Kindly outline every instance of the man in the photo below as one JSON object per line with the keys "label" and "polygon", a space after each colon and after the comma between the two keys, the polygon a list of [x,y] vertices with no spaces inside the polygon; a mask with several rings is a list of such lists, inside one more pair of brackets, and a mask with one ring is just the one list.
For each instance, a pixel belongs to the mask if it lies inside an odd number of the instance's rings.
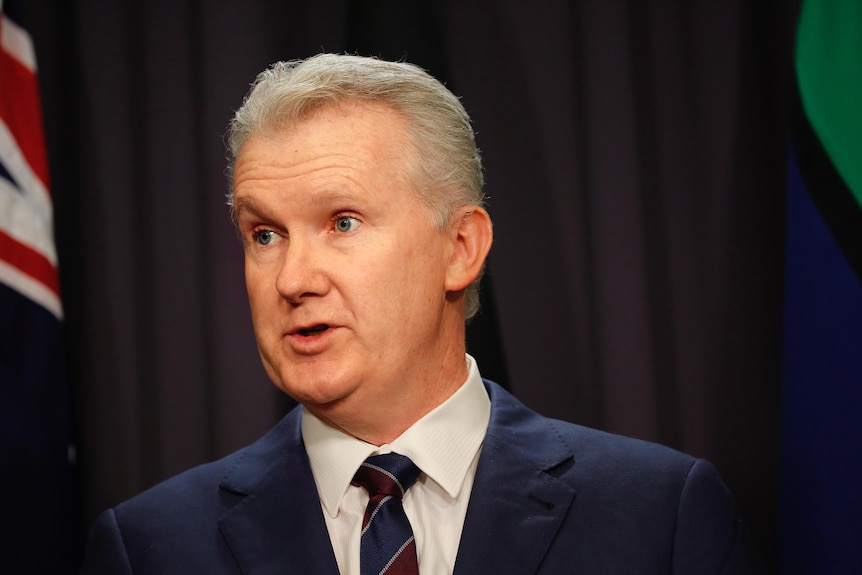
{"label": "man", "polygon": [[[482,171],[469,118],[456,97],[424,72],[410,65],[349,56],[321,55],[302,62],[278,63],[260,75],[230,126],[232,206],[245,251],[246,280],[257,342],[265,369],[277,387],[301,403],[261,440],[230,456],[179,475],[100,515],[91,533],[84,573],[331,573],[516,574],[539,573],[752,573],[745,534],[726,489],[711,465],[666,448],[540,417],[493,383],[481,380],[476,362],[465,353],[464,324],[478,310],[477,284],[492,242],[492,223],[482,204]],[[376,477],[398,486],[397,492],[376,493]]]}

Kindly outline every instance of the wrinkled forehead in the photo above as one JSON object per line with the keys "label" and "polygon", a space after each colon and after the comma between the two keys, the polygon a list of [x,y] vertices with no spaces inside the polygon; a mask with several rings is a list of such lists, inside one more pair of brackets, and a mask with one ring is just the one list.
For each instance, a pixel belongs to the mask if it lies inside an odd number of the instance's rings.
{"label": "wrinkled forehead", "polygon": [[[234,165],[250,140],[272,143],[299,135],[318,144],[340,145],[355,140],[365,141],[366,136],[373,135],[377,138],[368,140],[377,148],[373,151],[380,155],[386,154],[385,161],[395,167],[400,178],[406,183],[416,183],[417,171],[417,148],[407,117],[394,107],[387,103],[372,99],[347,98],[334,100],[316,100],[303,107],[294,107],[279,115],[274,113],[249,134],[238,151]],[[317,130],[323,122],[342,126],[343,130]]]}

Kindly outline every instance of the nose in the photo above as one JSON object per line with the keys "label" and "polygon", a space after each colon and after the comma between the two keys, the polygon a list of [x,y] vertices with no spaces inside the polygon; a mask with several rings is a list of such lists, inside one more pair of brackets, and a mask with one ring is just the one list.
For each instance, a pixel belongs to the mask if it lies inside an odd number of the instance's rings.
{"label": "nose", "polygon": [[294,304],[298,304],[307,298],[325,295],[329,284],[328,278],[323,265],[325,261],[319,248],[313,240],[293,237],[284,253],[279,272],[276,279],[276,289],[282,297]]}

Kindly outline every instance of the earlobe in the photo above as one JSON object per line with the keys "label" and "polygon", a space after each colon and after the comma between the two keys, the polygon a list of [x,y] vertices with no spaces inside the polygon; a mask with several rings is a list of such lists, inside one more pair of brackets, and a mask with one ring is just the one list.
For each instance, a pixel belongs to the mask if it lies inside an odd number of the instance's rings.
{"label": "earlobe", "polygon": [[460,209],[453,215],[451,232],[452,250],[447,270],[445,290],[452,292],[462,290],[471,284],[480,274],[492,244],[493,238],[493,231],[490,217],[486,210],[478,206],[467,206]]}

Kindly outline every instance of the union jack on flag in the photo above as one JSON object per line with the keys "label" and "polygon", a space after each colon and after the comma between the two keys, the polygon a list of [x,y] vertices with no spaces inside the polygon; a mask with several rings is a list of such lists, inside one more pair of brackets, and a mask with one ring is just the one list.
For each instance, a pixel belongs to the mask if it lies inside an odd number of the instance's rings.
{"label": "union jack on flag", "polygon": [[29,34],[3,13],[0,29],[0,150],[0,281],[49,311],[58,319],[62,319],[62,307],[60,299],[56,252],[53,237],[52,203],[48,185],[48,168],[46,156],[34,50]]}
{"label": "union jack on flag", "polygon": [[4,500],[3,517],[14,528],[0,540],[3,572],[25,575],[48,573],[72,574],[77,572],[76,498],[72,473],[67,375],[65,368],[61,305],[52,217],[52,202],[48,185],[48,171],[33,43],[20,23],[14,0],[0,0],[0,492],[11,495]]}

